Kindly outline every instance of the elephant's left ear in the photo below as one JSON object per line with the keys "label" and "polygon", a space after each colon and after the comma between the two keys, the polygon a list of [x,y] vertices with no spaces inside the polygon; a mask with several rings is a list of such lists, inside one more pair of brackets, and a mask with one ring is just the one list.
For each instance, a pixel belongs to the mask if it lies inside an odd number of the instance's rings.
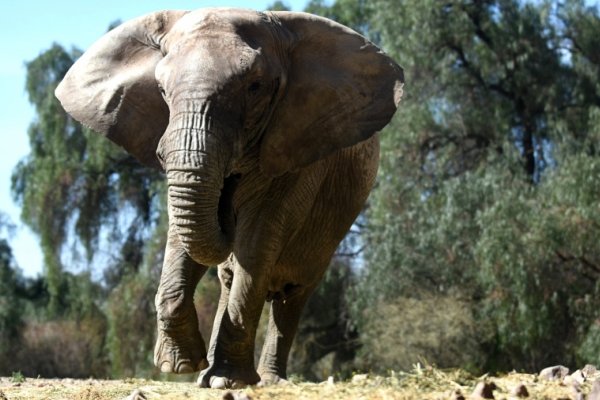
{"label": "elephant's left ear", "polygon": [[159,141],[168,123],[169,110],[159,90],[155,77],[155,66],[164,58],[159,43],[171,29],[187,12],[170,10],[151,13],[124,23],[107,33],[91,46],[71,68],[57,88],[55,94],[65,110],[77,120],[121,146],[144,164],[157,167],[160,165],[155,153]]}
{"label": "elephant's left ear", "polygon": [[396,110],[402,94],[403,71],[394,61],[361,35],[344,26],[327,19],[304,13],[284,12],[274,12],[274,16],[280,20],[284,31],[290,34],[289,58],[290,66],[287,75],[287,85],[283,96],[274,112],[261,146],[260,161],[263,172],[271,176],[277,176],[294,169],[305,166],[345,147],[351,146],[372,136],[389,122]]}

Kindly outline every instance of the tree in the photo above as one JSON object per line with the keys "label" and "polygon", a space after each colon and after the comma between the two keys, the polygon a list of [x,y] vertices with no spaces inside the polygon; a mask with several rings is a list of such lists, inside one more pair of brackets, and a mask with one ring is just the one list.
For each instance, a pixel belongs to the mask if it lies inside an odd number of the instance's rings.
{"label": "tree", "polygon": [[290,358],[290,367],[293,372],[313,381],[321,381],[334,374],[348,377],[352,372],[354,358],[358,346],[356,329],[350,324],[347,300],[344,295],[354,282],[350,264],[347,259],[334,258],[323,279],[309,300],[304,310]]}
{"label": "tree", "polygon": [[[393,123],[382,135],[382,158],[379,178],[366,218],[368,223],[366,265],[358,281],[352,315],[366,345],[362,351],[372,357],[373,365],[384,367],[368,335],[374,334],[366,310],[382,309],[385,304],[413,304],[411,299],[468,305],[471,337],[477,344],[461,363],[489,370],[519,368],[534,370],[550,363],[595,361],[598,347],[598,245],[587,239],[597,235],[596,147],[598,131],[598,65],[593,48],[598,45],[600,22],[597,10],[585,7],[582,1],[532,3],[507,0],[477,2],[461,0],[447,2],[379,0],[373,3],[370,32],[377,31],[382,47],[404,66],[407,80],[405,97]],[[423,352],[434,356],[433,362],[450,359],[438,352],[450,346],[438,340]],[[387,319],[413,315],[399,307],[388,307]],[[396,359],[402,366],[418,360]],[[427,330],[444,330],[442,325]]]}
{"label": "tree", "polygon": [[304,11],[331,19],[350,27],[360,33],[371,37],[374,42],[377,42],[376,35],[370,31],[370,22],[369,20],[372,15],[373,9],[366,0],[338,0],[329,6],[325,0],[310,0],[305,7]]}
{"label": "tree", "polygon": [[[100,136],[83,127],[64,112],[54,94],[54,89],[81,52],[75,49],[68,51],[56,44],[27,64],[27,76],[26,87],[29,99],[36,111],[36,117],[28,130],[31,152],[14,170],[12,190],[14,197],[22,205],[22,220],[39,235],[44,258],[45,273],[50,297],[49,308],[51,315],[57,315],[69,307],[63,292],[64,246],[70,243],[74,249],[82,249],[88,265],[92,260],[100,245],[114,244],[116,249],[121,248],[122,257],[127,263],[115,262],[111,264],[136,269],[139,265],[144,248],[141,244],[156,222],[156,210],[161,200],[156,195],[161,189],[162,181],[159,173],[144,168],[122,150]],[[112,272],[119,277],[124,272]]]}
{"label": "tree", "polygon": [[[27,336],[23,345],[23,360],[37,358],[37,365],[24,362],[22,370],[32,374],[64,376],[73,373],[69,365],[84,374],[105,376],[107,370],[119,373],[118,361],[123,359],[124,371],[146,374],[153,348],[140,345],[151,341],[154,321],[153,296],[162,261],[166,222],[164,184],[160,173],[143,167],[124,151],[97,134],[83,127],[64,112],[54,95],[55,88],[69,68],[81,54],[77,49],[67,50],[56,44],[27,64],[27,92],[37,116],[28,129],[31,153],[17,165],[13,173],[12,194],[22,207],[22,220],[39,235],[44,257],[44,278],[25,282],[21,289],[28,312],[22,332]],[[115,335],[123,335],[115,326],[124,320],[144,323],[144,329],[139,332],[145,339],[138,347],[128,342],[119,347]],[[81,343],[82,349],[72,349],[73,359],[67,359],[53,343],[57,340]],[[145,299],[144,307],[126,306],[122,303],[140,295]],[[64,332],[63,338],[52,336],[56,328]],[[93,275],[103,277],[99,282]],[[114,362],[113,368],[106,363]]]}
{"label": "tree", "polygon": [[285,2],[278,0],[267,7],[268,10],[273,11],[289,11],[291,10],[289,6]]}
{"label": "tree", "polygon": [[[13,351],[13,347],[18,343],[19,333],[23,323],[22,314],[22,302],[18,295],[20,283],[20,277],[18,271],[15,266],[11,248],[5,238],[0,238],[0,373],[6,373],[10,372],[11,366],[7,361],[10,359],[9,354]],[[7,229],[8,225],[5,215],[0,213],[0,231]]]}

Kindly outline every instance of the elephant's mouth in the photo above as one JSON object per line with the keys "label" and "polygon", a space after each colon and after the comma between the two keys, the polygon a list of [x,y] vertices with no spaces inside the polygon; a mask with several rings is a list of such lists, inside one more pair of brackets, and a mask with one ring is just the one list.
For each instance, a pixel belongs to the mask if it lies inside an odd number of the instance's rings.
{"label": "elephant's mouth", "polygon": [[235,233],[236,217],[233,205],[233,199],[236,188],[241,176],[240,174],[233,174],[224,179],[224,181],[219,200],[218,209],[218,220],[222,231],[232,243]]}

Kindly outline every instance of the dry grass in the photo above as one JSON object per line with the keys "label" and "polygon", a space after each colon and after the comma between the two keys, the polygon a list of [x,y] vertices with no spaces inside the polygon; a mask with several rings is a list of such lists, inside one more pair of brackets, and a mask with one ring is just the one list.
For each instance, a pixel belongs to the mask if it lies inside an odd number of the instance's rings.
{"label": "dry grass", "polygon": [[[457,399],[456,393],[460,392],[469,400],[476,384],[484,380],[492,381],[498,386],[494,394],[496,399],[513,399],[512,390],[520,384],[524,384],[529,392],[529,399],[577,399],[578,391],[571,385],[566,385],[560,382],[540,381],[535,375],[514,373],[498,377],[473,377],[460,370],[442,371],[431,367],[423,368],[418,366],[410,373],[392,373],[389,377],[358,375],[346,382],[298,383],[282,386],[262,388],[251,387],[234,393],[236,398],[257,400],[268,399],[328,399]],[[215,390],[201,389],[192,383],[151,381],[142,379],[110,380],[73,380],[27,379],[23,382],[15,382],[10,378],[0,378],[0,400],[3,394],[7,400],[63,399],[104,400],[125,399],[136,389],[140,390],[148,400],[153,399],[222,399],[226,392]],[[579,386],[579,393],[588,394],[594,379],[600,379],[600,374]]]}

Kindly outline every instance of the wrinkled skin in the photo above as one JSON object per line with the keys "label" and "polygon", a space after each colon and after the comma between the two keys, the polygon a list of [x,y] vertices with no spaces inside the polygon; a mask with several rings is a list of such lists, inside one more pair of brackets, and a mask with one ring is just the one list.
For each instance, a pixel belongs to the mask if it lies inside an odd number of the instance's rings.
{"label": "wrinkled skin", "polygon": [[[362,208],[376,176],[379,147],[377,132],[391,120],[400,99],[403,77],[401,68],[362,36],[334,22],[302,13],[275,12],[265,13],[233,9],[205,9],[191,12],[166,11],[149,14],[121,25],[94,44],[70,70],[56,92],[65,109],[77,119],[125,148],[143,163],[164,168],[168,182],[169,234],[160,284],[156,298],[158,325],[155,364],[164,372],[187,373],[201,370],[199,385],[220,388],[285,381],[287,359],[303,306],[320,280],[336,248]],[[208,267],[217,265],[222,293],[208,350],[199,332],[193,301],[194,289]],[[268,332],[257,369],[253,359],[256,329],[265,300],[271,302]]]}

